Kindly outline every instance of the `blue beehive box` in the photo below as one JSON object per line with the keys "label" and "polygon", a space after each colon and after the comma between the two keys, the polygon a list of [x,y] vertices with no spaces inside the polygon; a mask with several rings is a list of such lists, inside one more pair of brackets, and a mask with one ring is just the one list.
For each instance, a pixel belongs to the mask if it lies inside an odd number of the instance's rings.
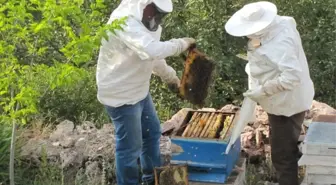
{"label": "blue beehive box", "polygon": [[[171,143],[179,148],[179,152],[172,153],[171,164],[178,165],[188,165],[188,175],[189,181],[218,183],[225,183],[227,179],[230,175],[234,167],[240,156],[241,145],[240,142],[240,137],[238,137],[227,154],[226,151],[234,125],[238,117],[236,113],[228,112],[218,112],[196,111],[189,111],[181,127],[177,132],[177,133],[171,136]],[[222,118],[220,126],[214,138],[204,137],[200,137],[200,134],[198,137],[186,136],[184,135],[190,122],[190,121],[195,113],[202,114],[217,114],[217,116],[222,113]],[[227,125],[227,131],[224,138],[220,137],[222,130],[222,136],[223,136],[224,121],[226,117],[231,117],[230,122],[226,124]],[[205,121],[203,129],[207,129],[207,125],[209,121]],[[197,121],[201,123],[203,121],[197,120]],[[198,130],[202,130],[201,126]],[[213,128],[213,125],[209,125]]]}

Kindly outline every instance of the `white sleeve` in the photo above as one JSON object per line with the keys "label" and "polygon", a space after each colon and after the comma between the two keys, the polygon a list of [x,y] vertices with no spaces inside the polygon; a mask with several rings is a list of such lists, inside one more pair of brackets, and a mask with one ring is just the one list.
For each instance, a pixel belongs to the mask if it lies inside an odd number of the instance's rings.
{"label": "white sleeve", "polygon": [[287,38],[278,43],[277,44],[277,49],[270,52],[267,55],[270,61],[278,66],[278,70],[282,73],[275,79],[265,82],[264,86],[266,93],[270,95],[283,91],[287,91],[292,90],[301,83],[301,77],[302,69],[300,61],[299,61],[297,48],[295,46],[295,42],[291,38]]}
{"label": "white sleeve", "polygon": [[177,77],[176,74],[176,72],[171,66],[167,65],[166,60],[162,59],[163,60],[154,61],[153,74],[160,77],[162,80],[163,81],[167,83],[173,82]]}
{"label": "white sleeve", "polygon": [[245,72],[247,73],[248,77],[248,88],[249,90],[254,89],[258,86],[258,82],[254,79],[253,78],[250,74],[250,67],[248,62],[245,67]]}
{"label": "white sleeve", "polygon": [[118,39],[122,41],[126,46],[132,50],[137,53],[142,60],[156,60],[165,59],[166,57],[173,56],[179,54],[182,50],[184,40],[180,39],[172,39],[168,41],[161,41],[157,38],[150,34],[142,24],[138,21],[130,17],[126,20],[126,24],[123,28],[123,30],[118,30],[115,32]]}

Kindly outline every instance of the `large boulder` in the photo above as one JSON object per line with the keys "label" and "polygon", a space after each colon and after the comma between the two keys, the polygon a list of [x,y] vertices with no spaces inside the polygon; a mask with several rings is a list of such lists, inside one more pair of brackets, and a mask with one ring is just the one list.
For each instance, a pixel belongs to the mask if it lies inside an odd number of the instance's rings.
{"label": "large boulder", "polygon": [[324,103],[320,102],[314,100],[311,107],[306,116],[306,119],[315,119],[320,115],[336,115],[336,109]]}

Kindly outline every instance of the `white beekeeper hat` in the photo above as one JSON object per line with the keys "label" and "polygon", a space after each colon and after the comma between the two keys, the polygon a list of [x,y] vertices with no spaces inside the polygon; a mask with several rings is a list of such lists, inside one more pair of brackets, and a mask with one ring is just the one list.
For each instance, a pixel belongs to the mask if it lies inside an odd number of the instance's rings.
{"label": "white beekeeper hat", "polygon": [[258,2],[247,4],[242,8],[232,15],[225,25],[225,30],[226,30],[228,34],[235,36],[246,36],[251,35],[260,31],[270,25],[275,18],[277,14],[277,9],[276,5],[270,2],[265,1],[262,1]]}
{"label": "white beekeeper hat", "polygon": [[173,9],[173,4],[171,0],[153,0],[153,2],[158,8],[164,12],[169,13],[171,13]]}

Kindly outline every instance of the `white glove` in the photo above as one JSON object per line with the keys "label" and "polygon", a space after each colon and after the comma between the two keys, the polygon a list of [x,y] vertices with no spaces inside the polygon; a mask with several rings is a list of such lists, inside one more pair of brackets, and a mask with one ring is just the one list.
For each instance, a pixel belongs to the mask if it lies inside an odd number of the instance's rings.
{"label": "white glove", "polygon": [[250,90],[249,90],[244,93],[243,92],[243,96],[247,97],[251,99],[256,102],[260,102],[258,101],[267,96],[267,94],[266,93],[263,86],[258,86],[257,88]]}
{"label": "white glove", "polygon": [[194,38],[181,38],[182,44],[182,52],[186,51],[192,44],[196,44],[194,43],[196,42]]}
{"label": "white glove", "polygon": [[266,94],[271,95],[278,93],[282,91],[285,91],[286,90],[280,83],[278,79],[273,79],[275,80],[270,80],[265,83],[264,86],[264,90]]}
{"label": "white glove", "polygon": [[169,40],[177,45],[177,50],[175,54],[174,55],[174,56],[178,56],[179,55],[183,52],[187,50],[190,46],[196,42],[196,40],[192,38],[189,38],[185,37],[187,38],[173,39]]}

